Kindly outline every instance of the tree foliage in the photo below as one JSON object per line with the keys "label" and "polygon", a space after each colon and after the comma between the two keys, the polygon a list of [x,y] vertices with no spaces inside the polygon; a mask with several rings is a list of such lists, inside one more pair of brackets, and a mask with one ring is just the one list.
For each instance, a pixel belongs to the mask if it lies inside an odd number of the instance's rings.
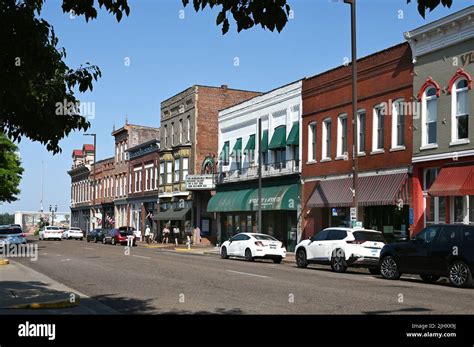
{"label": "tree foliage", "polygon": [[0,225],[3,225],[14,224],[14,216],[13,214],[3,213],[4,214],[0,214]]}
{"label": "tree foliage", "polygon": [[[418,11],[423,18],[425,18],[426,11],[427,9],[431,12],[432,11],[441,4],[442,5],[449,8],[452,6],[453,0],[417,0],[418,6]],[[407,0],[407,3],[409,3],[413,0]]]}
{"label": "tree foliage", "polygon": [[0,202],[12,202],[17,200],[16,195],[20,194],[19,186],[23,169],[19,158],[17,154],[17,146],[10,141],[3,133],[0,133]]}

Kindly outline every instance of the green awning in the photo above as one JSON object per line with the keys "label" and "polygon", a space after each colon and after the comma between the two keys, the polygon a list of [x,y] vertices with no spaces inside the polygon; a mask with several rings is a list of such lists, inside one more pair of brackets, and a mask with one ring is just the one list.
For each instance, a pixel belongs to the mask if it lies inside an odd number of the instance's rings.
{"label": "green awning", "polygon": [[268,130],[263,130],[261,142],[262,152],[267,152],[268,150]]}
{"label": "green awning", "polygon": [[286,140],[287,145],[291,145],[298,146],[299,144],[299,124],[300,123],[296,122],[292,125],[292,127],[288,136],[287,141]]}
{"label": "green awning", "polygon": [[234,146],[231,154],[229,155],[232,157],[241,152],[242,150],[242,138],[238,138]]}
{"label": "green awning", "polygon": [[229,143],[227,142],[225,142],[219,157],[219,160],[224,161],[229,157]]}
{"label": "green awning", "polygon": [[286,146],[286,126],[281,126],[277,128],[276,128],[273,135],[269,145],[268,148],[271,149],[278,149],[282,148]]}
{"label": "green awning", "polygon": [[249,139],[244,150],[245,152],[250,151],[254,151],[255,149],[255,134],[251,134],[253,135],[250,135]]}
{"label": "green awning", "polygon": [[[235,212],[258,211],[258,189],[245,189],[232,191],[218,192],[209,200],[207,212]],[[287,185],[267,187],[262,187],[262,210],[292,210],[296,211],[300,202],[300,187],[297,183],[291,185]]]}
{"label": "green awning", "polygon": [[158,212],[157,217],[156,215],[155,220],[168,221],[184,220],[186,219],[186,215],[190,212],[190,208],[176,209],[172,208],[172,207],[167,210],[162,212]]}
{"label": "green awning", "polygon": [[244,211],[248,196],[254,189],[244,189],[246,190],[227,191],[221,192],[217,192],[209,201],[207,207],[207,212],[223,212]]}
{"label": "green awning", "polygon": [[[298,184],[293,184],[291,185],[287,185],[266,187],[262,187],[262,191],[261,196],[262,200],[262,210],[292,210],[296,211],[300,201],[300,189]],[[246,206],[246,211],[258,211],[258,189],[254,189],[248,198]]]}

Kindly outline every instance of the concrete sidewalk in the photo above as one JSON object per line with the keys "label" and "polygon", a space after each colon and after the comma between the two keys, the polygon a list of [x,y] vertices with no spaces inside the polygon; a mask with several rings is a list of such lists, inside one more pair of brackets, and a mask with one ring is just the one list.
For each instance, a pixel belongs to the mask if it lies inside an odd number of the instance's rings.
{"label": "concrete sidewalk", "polygon": [[0,314],[79,314],[116,314],[116,311],[85,295],[17,262],[9,260],[11,264],[0,266]]}

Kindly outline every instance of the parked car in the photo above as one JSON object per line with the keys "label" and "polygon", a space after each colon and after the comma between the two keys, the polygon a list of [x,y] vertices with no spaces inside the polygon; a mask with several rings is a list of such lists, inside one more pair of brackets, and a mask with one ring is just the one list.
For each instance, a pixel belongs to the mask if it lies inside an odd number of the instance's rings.
{"label": "parked car", "polygon": [[129,227],[123,226],[118,228],[112,229],[107,232],[102,240],[103,243],[105,244],[109,243],[113,245],[119,244],[124,245],[126,245],[129,237],[133,237],[132,245],[136,247],[136,240],[135,229],[131,227]]}
{"label": "parked car", "polygon": [[42,240],[56,239],[61,241],[63,232],[60,227],[54,226],[45,226],[39,233],[39,239]]}
{"label": "parked car", "polygon": [[97,243],[98,242],[102,242],[102,240],[105,234],[106,230],[103,230],[99,228],[98,228],[91,230],[86,236],[86,241],[89,242],[93,242]]}
{"label": "parked car", "polygon": [[454,287],[467,287],[473,284],[472,276],[474,269],[474,226],[462,225],[432,225],[424,229],[411,241],[388,244],[382,249],[380,260],[380,273],[383,278],[392,280],[399,279],[403,273],[418,274],[424,282],[435,282],[441,277],[447,277]]}
{"label": "parked car", "polygon": [[367,229],[357,228],[333,227],[335,228],[327,228],[314,235],[309,239],[301,241],[295,248],[296,260],[297,267],[305,268],[310,264],[316,264],[331,265],[333,272],[345,272],[348,267],[363,267],[368,268],[371,274],[378,274],[379,257],[381,249],[385,246],[386,242],[381,232]]}
{"label": "parked car", "polygon": [[269,235],[256,233],[239,233],[223,243],[220,250],[221,254],[221,258],[226,259],[230,257],[240,257],[244,258],[248,261],[252,261],[255,259],[272,259],[276,263],[281,263],[286,256],[286,249],[280,241]]}
{"label": "parked car", "polygon": [[83,233],[81,229],[80,228],[72,227],[63,232],[62,237],[66,239],[78,239],[83,240]]}
{"label": "parked car", "polygon": [[27,242],[25,235],[20,227],[16,225],[3,225],[1,226],[0,227],[0,248],[2,248],[6,246],[14,244],[14,245],[21,244],[26,244]]}

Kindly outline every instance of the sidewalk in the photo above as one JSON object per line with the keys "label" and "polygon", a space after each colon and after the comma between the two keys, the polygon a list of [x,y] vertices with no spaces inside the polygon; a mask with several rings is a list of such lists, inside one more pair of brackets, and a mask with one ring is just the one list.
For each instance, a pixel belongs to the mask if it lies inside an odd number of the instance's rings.
{"label": "sidewalk", "polygon": [[[162,245],[161,243],[148,245],[144,242],[138,242],[138,246],[146,248],[150,248],[159,249],[165,251],[177,252],[182,253],[197,255],[210,256],[220,256],[220,247],[216,247],[212,245],[192,245],[189,250],[186,245],[181,244],[177,247],[172,243]],[[283,260],[286,262],[295,262],[295,254],[292,252],[287,252],[287,257]]]}
{"label": "sidewalk", "polygon": [[10,260],[9,264],[0,266],[0,314],[79,314],[116,314],[117,312],[95,300],[48,277],[19,263]]}

